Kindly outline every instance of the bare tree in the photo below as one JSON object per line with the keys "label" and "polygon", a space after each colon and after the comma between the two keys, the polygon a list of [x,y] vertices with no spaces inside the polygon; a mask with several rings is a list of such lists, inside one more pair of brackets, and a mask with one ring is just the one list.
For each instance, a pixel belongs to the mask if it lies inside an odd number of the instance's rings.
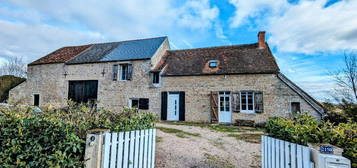
{"label": "bare tree", "polygon": [[27,70],[26,64],[23,61],[22,57],[10,57],[4,64],[0,65],[0,76],[5,75],[14,75],[14,76],[26,78],[27,74],[26,72]]}
{"label": "bare tree", "polygon": [[339,95],[336,95],[348,101],[355,102],[357,102],[357,54],[353,52],[346,53],[345,51],[344,56],[344,66],[342,67],[337,71],[332,74],[333,77],[339,87],[339,88],[335,90],[337,91]]}

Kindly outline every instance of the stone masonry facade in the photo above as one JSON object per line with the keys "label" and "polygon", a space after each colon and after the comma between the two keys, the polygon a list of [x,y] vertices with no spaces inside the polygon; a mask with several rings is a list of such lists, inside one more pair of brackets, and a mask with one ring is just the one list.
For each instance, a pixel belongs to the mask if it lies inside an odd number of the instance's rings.
{"label": "stone masonry facade", "polygon": [[[273,116],[280,116],[291,117],[290,102],[300,102],[302,112],[307,112],[319,118],[320,114],[315,110],[303,99],[278,78],[276,74],[257,74],[223,75],[190,76],[164,77],[161,78],[160,86],[152,86],[151,81],[150,70],[152,65],[150,60],[133,61],[87,64],[66,65],[64,64],[49,64],[29,66],[28,73],[28,80],[10,91],[10,99],[27,104],[33,104],[33,94],[40,94],[40,106],[50,105],[58,107],[65,106],[68,96],[68,81],[75,80],[98,80],[98,106],[107,108],[117,112],[123,107],[128,106],[130,98],[149,98],[149,110],[159,116],[161,111],[161,92],[165,91],[170,92],[182,91],[185,92],[185,109],[186,121],[195,122],[209,122],[211,117],[210,108],[210,95],[211,91],[229,91],[254,90],[263,92],[264,113],[256,114],[232,113],[232,120],[238,119],[253,120],[256,122],[261,122]],[[131,81],[112,81],[112,66],[119,63],[131,63],[133,66],[133,77]]]}
{"label": "stone masonry facade", "polygon": [[[170,65],[172,69],[176,69],[178,64],[190,66],[178,70],[187,73],[186,69],[199,66],[193,64],[189,59],[201,58],[205,58],[210,52],[221,51],[223,52],[211,53],[212,57],[230,52],[234,54],[241,51],[240,55],[226,55],[221,61],[229,60],[227,58],[235,59],[239,57],[242,60],[251,63],[249,65],[241,64],[247,69],[253,67],[253,63],[257,64],[256,68],[265,67],[266,63],[270,61],[270,65],[277,68],[274,72],[264,73],[254,73],[182,75],[173,76],[167,75],[161,75],[159,85],[152,85],[152,71],[167,58],[168,50],[170,49],[168,40],[166,38],[149,59],[140,59],[125,61],[115,61],[69,64],[57,62],[32,65],[28,65],[28,79],[24,82],[11,90],[9,97],[10,101],[15,102],[32,105],[34,104],[34,94],[40,95],[40,106],[46,106],[51,105],[57,107],[61,107],[66,106],[69,94],[69,81],[98,80],[98,88],[97,95],[98,107],[103,107],[111,110],[114,112],[120,112],[124,106],[129,106],[130,99],[145,98],[149,99],[149,111],[154,113],[160,118],[162,110],[162,92],[184,92],[185,108],[185,121],[194,122],[211,122],[211,92],[218,92],[222,91],[231,93],[246,90],[263,92],[263,112],[249,114],[232,112],[232,123],[237,119],[244,120],[253,120],[257,123],[266,121],[270,117],[280,116],[281,117],[292,117],[291,102],[300,102],[300,111],[309,113],[319,119],[323,116],[316,108],[316,101],[313,107],[308,99],[312,99],[304,91],[299,92],[290,86],[278,76],[279,72],[273,56],[269,57],[270,51],[257,49],[256,45],[249,45],[244,48],[239,46],[235,47],[226,47],[206,49],[176,51],[176,53],[187,55],[187,59],[181,59],[175,55],[171,56],[175,61]],[[113,80],[113,65],[124,63],[131,64],[133,68],[132,73],[132,79],[124,81],[120,80]],[[190,57],[186,54],[193,52],[200,52],[205,54]],[[237,68],[236,62],[228,62],[230,68]],[[270,59],[264,60],[253,60],[253,56],[257,58]],[[264,57],[260,56],[265,53],[269,54]],[[228,67],[222,65],[222,68]]]}

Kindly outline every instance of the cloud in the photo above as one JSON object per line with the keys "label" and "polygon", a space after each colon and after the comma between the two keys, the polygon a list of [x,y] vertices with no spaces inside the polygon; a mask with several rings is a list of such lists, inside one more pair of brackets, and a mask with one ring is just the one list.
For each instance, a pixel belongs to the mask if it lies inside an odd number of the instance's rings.
{"label": "cloud", "polygon": [[211,4],[209,0],[190,0],[175,2],[171,0],[164,1],[160,0],[110,0],[106,1],[92,0],[63,0],[59,1],[37,0],[30,1],[22,0],[5,0],[0,3],[0,57],[5,58],[9,55],[3,51],[8,51],[16,55],[24,56],[26,61],[32,61],[60,47],[70,45],[76,45],[95,42],[114,41],[139,38],[144,38],[156,36],[169,35],[177,47],[187,46],[182,42],[182,38],[191,43],[199,40],[203,40],[212,36],[203,36],[214,29],[214,24],[219,14],[219,9]]}
{"label": "cloud", "polygon": [[229,0],[229,1],[236,9],[234,16],[229,20],[231,20],[231,24],[229,25],[233,28],[236,28],[243,25],[244,24],[250,24],[253,20],[249,19],[252,18],[257,19],[262,18],[267,15],[274,15],[279,14],[284,7],[288,6],[288,2],[285,0],[259,0],[255,1],[249,0]]}
{"label": "cloud", "polygon": [[60,29],[59,28],[47,25],[27,25],[23,23],[12,22],[0,20],[0,58],[5,59],[10,57],[15,56],[23,57],[26,62],[32,61],[36,58],[38,58],[62,46],[75,45],[92,41],[100,40],[102,38],[100,34],[92,32],[88,32],[76,31]]}
{"label": "cloud", "polygon": [[177,16],[175,17],[177,20],[178,25],[191,28],[194,29],[212,27],[212,24],[219,14],[219,10],[216,6],[210,7],[209,1],[207,0],[199,1],[195,1],[191,0],[186,2],[183,6],[175,10],[175,13],[177,13]]}
{"label": "cloud", "polygon": [[230,1],[236,8],[235,14],[231,19],[231,27],[238,27],[243,24],[250,24],[255,23],[257,28],[266,29],[271,37],[268,40],[270,44],[277,47],[279,51],[312,54],[320,52],[334,52],[340,50],[353,49],[357,49],[357,21],[355,18],[357,17],[357,1],[340,1],[326,7],[326,0],[314,0],[316,1],[302,0],[295,4],[290,4],[285,0],[270,0],[258,1],[232,0]]}

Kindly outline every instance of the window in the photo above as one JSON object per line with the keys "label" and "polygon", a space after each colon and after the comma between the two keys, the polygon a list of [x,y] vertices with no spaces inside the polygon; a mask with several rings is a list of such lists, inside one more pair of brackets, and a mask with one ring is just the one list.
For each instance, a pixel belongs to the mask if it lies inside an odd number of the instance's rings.
{"label": "window", "polygon": [[160,72],[153,72],[152,75],[152,83],[155,84],[159,84],[160,82]]}
{"label": "window", "polygon": [[210,60],[209,63],[209,67],[212,68],[216,68],[218,65],[218,61],[216,60]]}
{"label": "window", "polygon": [[131,102],[130,101],[130,105],[132,108],[136,108],[144,110],[148,110],[149,108],[149,99],[145,98],[134,98],[130,100]]}
{"label": "window", "polygon": [[38,94],[34,94],[34,106],[39,106],[40,102],[39,103],[40,99],[40,95]]}
{"label": "window", "polygon": [[300,107],[300,102],[291,102],[291,112],[294,114],[300,113],[301,112]]}
{"label": "window", "polygon": [[131,80],[132,76],[132,65],[130,64],[121,64],[117,65],[113,65],[113,81],[121,80],[125,81],[126,80]]}
{"label": "window", "polygon": [[121,64],[120,67],[120,80],[130,80],[131,78],[131,71],[132,67],[131,69],[132,65],[130,64]]}
{"label": "window", "polygon": [[254,92],[250,92],[246,91],[247,92],[241,92],[241,100],[240,98],[241,106],[241,112],[246,113],[253,113],[255,112],[254,107]]}

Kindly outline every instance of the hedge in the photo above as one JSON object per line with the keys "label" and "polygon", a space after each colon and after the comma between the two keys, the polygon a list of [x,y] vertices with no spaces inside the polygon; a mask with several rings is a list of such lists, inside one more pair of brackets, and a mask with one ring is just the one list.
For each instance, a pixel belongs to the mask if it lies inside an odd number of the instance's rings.
{"label": "hedge", "polygon": [[357,123],[355,122],[341,123],[337,125],[332,124],[328,121],[316,121],[313,117],[306,114],[297,115],[293,120],[276,117],[278,118],[272,118],[268,120],[266,130],[269,136],[299,144],[303,145],[307,145],[309,143],[328,143],[339,147],[344,149],[343,155],[351,160],[353,167],[357,167]]}
{"label": "hedge", "polygon": [[0,167],[79,167],[83,167],[84,163],[85,137],[88,130],[97,128],[104,129],[109,129],[114,132],[153,128],[156,118],[153,114],[145,112],[139,112],[135,109],[125,108],[121,113],[114,113],[108,110],[91,108],[84,104],[78,105],[70,102],[68,107],[61,109],[54,109],[51,107],[43,108],[43,112],[38,113],[34,112],[32,107],[24,107],[16,106],[8,108],[0,108]]}

